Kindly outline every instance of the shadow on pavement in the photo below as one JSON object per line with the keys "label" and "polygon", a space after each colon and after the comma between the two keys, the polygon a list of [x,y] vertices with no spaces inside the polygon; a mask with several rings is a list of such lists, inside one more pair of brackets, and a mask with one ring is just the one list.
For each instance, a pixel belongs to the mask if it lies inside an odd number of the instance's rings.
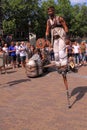
{"label": "shadow on pavement", "polygon": [[42,77],[43,77],[52,72],[56,71],[56,69],[54,68],[46,68],[41,76]]}
{"label": "shadow on pavement", "polygon": [[8,85],[11,86],[25,82],[31,81],[29,78],[28,79],[24,79],[11,81],[6,84],[10,84]]}
{"label": "shadow on pavement", "polygon": [[17,72],[18,71],[13,70],[11,71],[7,71],[7,74],[9,74]]}
{"label": "shadow on pavement", "polygon": [[71,98],[72,96],[76,96],[76,98],[71,105],[71,107],[78,101],[83,98],[83,97],[87,92],[87,86],[81,86],[79,87],[78,87],[72,90],[71,94]]}
{"label": "shadow on pavement", "polygon": [[53,68],[50,69],[46,68],[41,75],[39,75],[32,77],[34,76],[28,76],[27,74],[27,77],[31,79],[35,78],[39,78],[44,77],[50,73],[56,71],[55,68],[51,69]]}

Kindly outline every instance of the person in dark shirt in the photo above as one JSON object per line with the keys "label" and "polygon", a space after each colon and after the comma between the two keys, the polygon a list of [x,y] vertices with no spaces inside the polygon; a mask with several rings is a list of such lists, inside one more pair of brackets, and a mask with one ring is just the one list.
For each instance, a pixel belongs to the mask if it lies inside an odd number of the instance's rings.
{"label": "person in dark shirt", "polygon": [[71,42],[70,45],[67,46],[67,52],[68,58],[73,56],[73,47]]}
{"label": "person in dark shirt", "polygon": [[16,50],[14,42],[12,41],[10,46],[9,47],[9,54],[11,58],[11,63],[13,68],[17,67],[16,66]]}

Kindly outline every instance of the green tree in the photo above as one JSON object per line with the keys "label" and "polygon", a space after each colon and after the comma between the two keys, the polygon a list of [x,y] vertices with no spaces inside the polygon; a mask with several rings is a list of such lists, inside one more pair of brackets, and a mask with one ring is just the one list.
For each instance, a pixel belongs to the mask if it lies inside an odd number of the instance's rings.
{"label": "green tree", "polygon": [[87,35],[86,31],[87,29],[87,6],[83,5],[82,6],[78,5],[75,5],[72,9],[72,18],[70,22],[71,24],[71,33],[75,36],[81,36],[82,37]]}
{"label": "green tree", "polygon": [[4,30],[6,34],[10,34],[15,31],[16,28],[15,19],[11,20],[8,20],[10,21],[4,20],[3,23],[3,30]]}
{"label": "green tree", "polygon": [[[12,20],[15,19],[16,29],[16,31],[22,31],[20,32],[24,31],[27,35],[28,33],[28,19],[31,19],[31,23],[34,24],[36,17],[38,7],[38,3],[41,1],[35,0],[14,0],[16,1],[12,0],[4,0],[3,3],[3,9],[4,19],[8,21],[12,21],[10,20],[14,21]],[[4,28],[3,26],[4,32],[6,31],[5,26]],[[2,25],[4,26],[4,24]]]}
{"label": "green tree", "polygon": [[35,0],[2,0],[3,16],[3,29],[5,33],[14,33],[15,31],[15,35],[18,31],[20,32],[24,32],[26,36],[27,34],[28,36],[28,28],[29,30],[28,21],[30,18],[31,22],[31,31],[32,31],[37,34],[37,38],[39,37],[43,37],[45,36],[46,22],[48,18],[47,12],[47,8],[50,6],[54,6],[56,10],[56,15],[58,15],[64,17],[69,28],[70,35],[73,36],[87,36],[87,7],[85,4],[81,5],[76,5],[72,6],[70,2],[70,0]]}

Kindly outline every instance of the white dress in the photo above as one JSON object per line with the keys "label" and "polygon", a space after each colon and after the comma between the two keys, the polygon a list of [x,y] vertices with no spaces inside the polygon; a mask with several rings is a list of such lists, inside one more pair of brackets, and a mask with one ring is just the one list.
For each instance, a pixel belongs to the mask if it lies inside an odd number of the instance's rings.
{"label": "white dress", "polygon": [[[65,41],[66,37],[66,33],[63,28],[59,21],[59,16],[55,16],[53,20],[49,19],[47,20],[49,21],[47,21],[51,29],[51,42],[53,45],[54,54],[55,58],[55,62],[56,66],[63,66],[67,65],[68,62],[66,50],[66,45]],[[55,36],[58,36],[58,38],[54,39]]]}

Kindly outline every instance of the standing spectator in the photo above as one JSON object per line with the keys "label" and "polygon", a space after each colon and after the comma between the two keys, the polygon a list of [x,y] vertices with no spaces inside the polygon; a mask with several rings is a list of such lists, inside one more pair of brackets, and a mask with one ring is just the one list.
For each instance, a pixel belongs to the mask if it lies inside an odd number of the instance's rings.
{"label": "standing spectator", "polygon": [[53,45],[50,45],[49,49],[50,57],[51,61],[54,61],[54,54]]}
{"label": "standing spectator", "polygon": [[80,62],[79,58],[80,48],[79,44],[76,42],[74,42],[73,47],[74,58],[76,66],[78,66]]}
{"label": "standing spectator", "polygon": [[87,63],[87,41],[86,43],[86,65]]}
{"label": "standing spectator", "polygon": [[9,53],[8,48],[6,43],[5,43],[3,48],[2,48],[5,55],[5,66],[8,66],[9,62]]}
{"label": "standing spectator", "polygon": [[16,50],[14,42],[12,41],[10,46],[9,47],[9,51],[11,58],[11,62],[13,69],[16,68]]}
{"label": "standing spectator", "polygon": [[26,46],[24,42],[22,40],[20,47],[19,45],[20,54],[21,64],[23,68],[25,67],[26,63]]}
{"label": "standing spectator", "polygon": [[9,47],[11,43],[13,38],[12,35],[12,34],[8,35],[7,35],[5,40],[8,46]]}
{"label": "standing spectator", "polygon": [[5,62],[5,56],[1,46],[0,47],[0,70],[2,74],[2,68],[4,68],[6,74]]}
{"label": "standing spectator", "polygon": [[16,50],[16,62],[18,67],[20,67],[20,53],[19,46],[19,42],[16,42],[15,48]]}
{"label": "standing spectator", "polygon": [[68,58],[73,56],[73,47],[71,41],[69,45],[68,45],[66,49],[68,57]]}
{"label": "standing spectator", "polygon": [[82,41],[80,45],[81,57],[82,61],[82,65],[85,65],[86,63],[86,55],[85,57],[86,51],[86,45],[85,41]]}
{"label": "standing spectator", "polygon": [[27,57],[28,61],[32,56],[31,46],[29,42],[27,42],[26,45]]}
{"label": "standing spectator", "polygon": [[2,47],[2,36],[0,34],[0,47]]}
{"label": "standing spectator", "polygon": [[30,46],[31,52],[32,57],[33,56],[35,48],[35,46],[33,45]]}
{"label": "standing spectator", "polygon": [[4,47],[5,41],[3,39],[1,42],[2,47]]}

